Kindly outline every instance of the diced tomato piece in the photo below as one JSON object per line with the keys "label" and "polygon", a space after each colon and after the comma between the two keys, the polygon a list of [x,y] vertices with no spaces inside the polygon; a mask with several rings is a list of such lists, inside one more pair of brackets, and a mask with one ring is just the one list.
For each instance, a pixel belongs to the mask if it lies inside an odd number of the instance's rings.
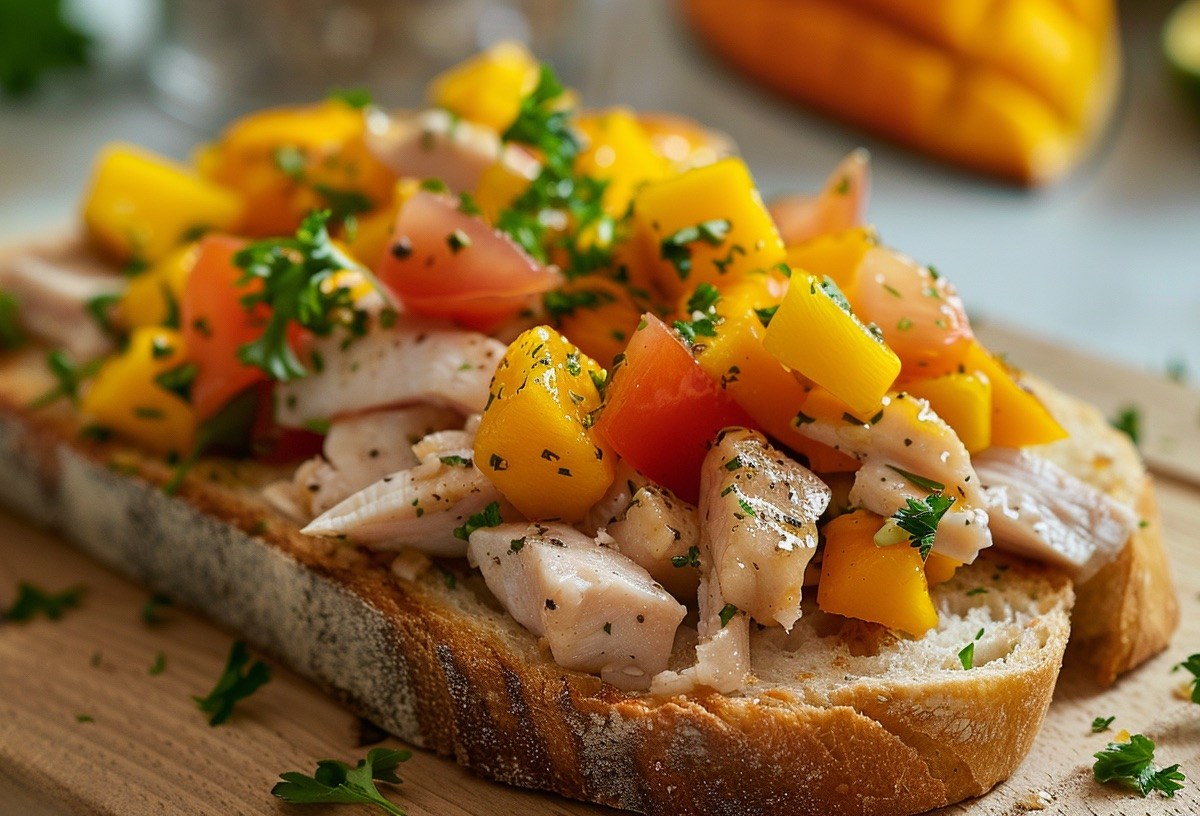
{"label": "diced tomato piece", "polygon": [[865,150],[855,150],[844,159],[828,178],[820,194],[816,196],[800,195],[786,196],[771,203],[769,210],[786,245],[790,247],[820,236],[841,232],[863,224],[869,185],[869,157]]}
{"label": "diced tomato piece", "polygon": [[515,316],[532,296],[548,290],[562,282],[557,270],[540,265],[507,236],[493,229],[483,220],[462,210],[454,199],[422,190],[412,195],[398,211],[390,246],[377,271],[377,278],[397,296],[409,313],[452,319],[470,327],[486,331]]}
{"label": "diced tomato piece", "polygon": [[701,465],[711,443],[721,429],[732,426],[759,428],[747,413],[704,371],[668,326],[652,314],[645,314],[643,326],[633,334],[620,367],[615,368],[606,391],[606,401],[595,428],[619,454],[644,476],[666,487],[688,502],[698,502]]}
{"label": "diced tomato piece", "polygon": [[192,385],[191,398],[200,421],[210,418],[234,396],[246,388],[268,377],[262,370],[242,363],[238,358],[239,347],[258,338],[262,333],[266,317],[265,307],[250,313],[242,307],[241,298],[254,289],[250,286],[238,287],[242,272],[234,263],[233,257],[248,243],[243,239],[225,235],[208,235],[200,243],[195,264],[185,286],[180,311],[181,326],[189,359],[197,365],[198,373]]}

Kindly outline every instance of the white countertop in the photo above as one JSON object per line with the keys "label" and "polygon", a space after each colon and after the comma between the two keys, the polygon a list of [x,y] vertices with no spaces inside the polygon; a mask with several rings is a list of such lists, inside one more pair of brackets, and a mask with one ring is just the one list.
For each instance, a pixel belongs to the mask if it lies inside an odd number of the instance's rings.
{"label": "white countertop", "polygon": [[[584,85],[585,99],[594,104],[622,103],[688,113],[735,136],[766,194],[815,189],[842,155],[860,144],[872,150],[874,175],[870,215],[886,242],[940,269],[957,283],[973,316],[998,319],[1046,337],[1157,372],[1176,360],[1200,378],[1200,111],[1184,104],[1163,68],[1158,47],[1159,28],[1172,2],[1151,0],[1125,4],[1126,85],[1118,117],[1094,158],[1064,183],[1042,191],[1019,190],[949,169],[781,102],[724,71],[686,35],[665,4],[610,0],[621,7],[610,36],[601,37],[606,68]],[[196,141],[211,135],[175,121],[154,107],[144,83],[116,71],[104,75],[55,84],[51,93],[23,105],[0,102],[0,240],[14,239],[71,218],[94,151],[107,140],[124,139],[182,158]]]}

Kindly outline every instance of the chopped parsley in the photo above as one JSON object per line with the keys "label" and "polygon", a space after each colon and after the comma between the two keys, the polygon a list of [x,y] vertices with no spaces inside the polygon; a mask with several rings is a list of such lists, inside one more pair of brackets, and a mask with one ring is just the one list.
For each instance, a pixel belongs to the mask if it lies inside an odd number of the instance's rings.
{"label": "chopped parsley", "polygon": [[[937,481],[911,472],[892,465],[887,465],[888,468],[903,477],[906,481],[919,488],[933,492],[941,492],[945,490],[945,485]],[[876,421],[873,417],[872,424]]]}
{"label": "chopped parsley", "polygon": [[473,463],[470,458],[457,455],[439,456],[440,463],[452,467],[470,467]]}
{"label": "chopped parsley", "polygon": [[103,361],[99,359],[76,365],[64,350],[52,350],[46,357],[47,368],[57,381],[57,385],[33,400],[27,407],[31,410],[38,410],[65,398],[74,404],[78,404],[80,387],[84,381],[95,375],[99,370]]}
{"label": "chopped parsley", "polygon": [[339,101],[352,108],[359,109],[365,108],[373,104],[373,97],[369,90],[358,88],[356,89],[342,89],[331,91],[328,95],[329,100]]}
{"label": "chopped parsley", "polygon": [[1114,782],[1133,790],[1144,797],[1155,790],[1169,798],[1173,798],[1176,791],[1182,789],[1185,777],[1176,764],[1160,769],[1154,762],[1155,742],[1140,734],[1133,734],[1127,743],[1111,742],[1102,750],[1094,754],[1096,761],[1093,767],[1094,778],[1101,783]]}
{"label": "chopped parsley", "polygon": [[719,613],[719,618],[721,622],[721,629],[725,628],[730,621],[738,612],[738,607],[730,603],[726,603]]}
{"label": "chopped parsley", "polygon": [[84,587],[73,587],[56,594],[52,594],[28,582],[20,582],[18,586],[18,595],[14,602],[0,617],[10,622],[29,622],[41,614],[52,621],[61,619],[66,610],[79,607],[84,591]]}
{"label": "chopped parsley", "polygon": [[699,548],[693,545],[688,548],[686,555],[676,555],[671,558],[671,562],[674,568],[695,567],[700,567],[699,552]]}
{"label": "chopped parsley", "polygon": [[176,394],[185,400],[189,400],[191,387],[198,374],[198,366],[192,362],[186,362],[155,376],[155,383],[164,390]]}
{"label": "chopped parsley", "polygon": [[689,320],[675,320],[673,326],[688,346],[695,346],[697,336],[712,337],[717,336],[717,327],[722,319],[716,312],[716,305],[720,298],[720,293],[711,283],[700,283],[686,302]]}
{"label": "chopped parsley", "polygon": [[779,307],[777,304],[769,307],[754,309],[756,315],[764,327],[769,327],[770,323],[777,312]]}
{"label": "chopped parsley", "polygon": [[465,523],[461,526],[454,528],[453,533],[455,538],[468,542],[472,532],[482,528],[498,526],[503,523],[498,502],[492,501],[479,513],[470,515]]}
{"label": "chopped parsley", "polygon": [[1140,444],[1142,425],[1140,410],[1134,406],[1126,406],[1120,410],[1114,418],[1110,420],[1110,425],[1128,436],[1135,445]]}
{"label": "chopped parsley", "polygon": [[958,656],[963,669],[968,670],[973,669],[974,649],[974,642],[969,643],[959,651]]}
{"label": "chopped parsley", "polygon": [[471,246],[472,242],[470,237],[461,229],[456,229],[448,235],[446,241],[452,253],[457,254],[461,251]]}
{"label": "chopped parsley", "polygon": [[1100,733],[1108,730],[1111,725],[1115,720],[1115,714],[1114,716],[1104,717],[1097,717],[1093,719],[1091,726],[1091,731],[1094,733]]}
{"label": "chopped parsley", "polygon": [[166,669],[166,655],[161,651],[157,653],[154,661],[148,670],[148,674],[152,676],[158,676],[164,673]]}
{"label": "chopped parsley", "polygon": [[727,219],[711,219],[680,229],[660,241],[660,257],[672,264],[681,280],[686,280],[692,269],[692,244],[702,241],[714,247],[722,244],[727,237],[731,228],[731,222]]}
{"label": "chopped parsley", "polygon": [[112,321],[112,309],[121,299],[121,295],[114,293],[103,293],[89,299],[85,304],[85,310],[93,319],[104,334],[116,338],[120,338],[120,332]]}
{"label": "chopped parsley", "polygon": [[256,661],[248,666],[250,658],[245,642],[236,641],[232,645],[226,665],[212,691],[205,697],[192,697],[201,710],[208,714],[210,726],[216,726],[225,722],[231,714],[237,702],[250,696],[271,679],[271,670],[264,662]]}
{"label": "chopped parsley", "polygon": [[548,317],[555,321],[559,321],[563,318],[573,315],[579,309],[595,309],[605,304],[615,302],[616,298],[612,293],[602,289],[579,289],[574,291],[553,290],[545,293],[542,299],[544,309]]}
{"label": "chopped parsley", "polygon": [[402,781],[395,771],[398,765],[411,757],[410,751],[379,747],[370,750],[365,758],[352,767],[338,760],[320,760],[313,776],[297,772],[287,772],[279,775],[283,781],[276,783],[271,792],[273,796],[291,804],[355,804],[372,805],[393,816],[405,816],[405,811],[384,797],[377,788],[376,781],[397,784]]}
{"label": "chopped parsley", "polygon": [[153,626],[161,624],[165,621],[159,614],[160,610],[166,607],[173,605],[173,600],[167,595],[160,593],[154,593],[142,606],[140,615],[143,622],[149,626]]}
{"label": "chopped parsley", "polygon": [[1193,676],[1189,682],[1191,702],[1200,703],[1200,653],[1190,655],[1186,660],[1172,667],[1172,672],[1182,668]]}
{"label": "chopped parsley", "polygon": [[263,285],[240,298],[242,305],[249,312],[264,304],[270,306],[270,316],[262,335],[258,339],[239,348],[238,356],[243,363],[260,368],[276,380],[286,382],[309,374],[288,343],[288,327],[294,323],[318,336],[327,336],[336,328],[345,328],[353,338],[366,333],[368,314],[356,307],[349,286],[330,287],[330,280],[342,270],[354,270],[364,275],[370,274],[338,248],[330,238],[327,228],[330,211],[318,211],[306,217],[294,237],[269,239],[253,243],[235,255],[234,263],[244,271],[238,285],[246,286],[257,280]]}

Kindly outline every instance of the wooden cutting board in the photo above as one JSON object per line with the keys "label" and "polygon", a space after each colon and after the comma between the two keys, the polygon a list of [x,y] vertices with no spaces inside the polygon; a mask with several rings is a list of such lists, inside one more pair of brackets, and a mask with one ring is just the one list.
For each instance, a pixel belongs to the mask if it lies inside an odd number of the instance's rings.
{"label": "wooden cutting board", "polygon": [[[55,591],[78,584],[87,587],[82,606],[59,621],[0,626],[0,815],[200,816],[210,814],[366,814],[379,812],[358,806],[304,808],[282,805],[268,793],[281,771],[313,772],[318,759],[333,758],[353,762],[366,753],[361,722],[306,681],[276,665],[273,680],[240,706],[229,724],[211,729],[190,698],[210,691],[235,637],[183,609],[167,608],[158,626],[146,626],[139,615],[149,593],[56,540],[7,515],[0,515],[0,609],[7,606],[20,579]],[[1173,647],[1108,690],[1098,691],[1084,670],[1065,669],[1043,731],[1018,773],[985,797],[945,809],[946,814],[1015,814],[1027,811],[1040,792],[1051,798],[1047,812],[1070,814],[1200,814],[1200,708],[1175,694],[1184,679],[1169,668],[1200,647],[1200,474],[1200,394],[1159,377],[1136,373],[994,327],[981,333],[991,348],[1006,351],[1015,362],[1094,402],[1110,413],[1129,404],[1142,409],[1146,455],[1157,475],[1166,539],[1171,551],[1184,617]],[[432,754],[418,751],[400,770],[406,782],[388,793],[413,816],[491,816],[495,814],[611,814],[615,811],[491,784]],[[1120,727],[1152,737],[1164,764],[1179,763],[1192,780],[1173,800],[1145,798],[1096,784],[1091,778],[1091,757]],[[1117,715],[1108,735],[1090,732],[1094,716]],[[166,668],[156,676],[149,671],[161,654]]]}

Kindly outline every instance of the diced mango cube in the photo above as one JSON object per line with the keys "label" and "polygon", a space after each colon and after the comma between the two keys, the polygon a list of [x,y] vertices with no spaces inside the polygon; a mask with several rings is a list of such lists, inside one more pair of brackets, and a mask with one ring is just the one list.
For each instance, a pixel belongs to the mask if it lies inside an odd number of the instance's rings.
{"label": "diced mango cube", "polygon": [[852,314],[844,300],[833,287],[807,274],[796,273],[765,334],[764,345],[781,363],[827,389],[857,414],[871,416],[901,370],[901,362],[895,353]]}
{"label": "diced mango cube", "polygon": [[786,263],[794,269],[800,269],[820,279],[827,277],[833,280],[848,298],[853,300],[856,287],[856,274],[860,263],[868,250],[878,245],[878,239],[873,227],[857,227],[836,233],[822,235],[799,244],[787,248]]}
{"label": "diced mango cube", "polygon": [[525,47],[515,42],[502,42],[438,75],[429,84],[427,97],[432,105],[444,108],[465,119],[494,128],[498,132],[504,131],[517,118],[522,98],[536,87],[539,74],[539,64]]}
{"label": "diced mango cube", "polygon": [[905,385],[904,390],[928,401],[935,412],[952,427],[970,454],[990,447],[992,434],[992,389],[990,379],[980,371],[969,373],[954,373],[938,377],[911,381]]}
{"label": "diced mango cube", "polygon": [[160,327],[140,327],[133,332],[126,349],[104,363],[82,400],[81,411],[89,420],[135,441],[160,454],[186,455],[192,449],[197,427],[196,414],[189,402],[168,387],[171,376],[188,365],[183,338],[178,331]]}
{"label": "diced mango cube", "polygon": [[712,283],[720,288],[736,282],[752,269],[767,269],[783,261],[785,256],[782,241],[744,162],[734,157],[643,186],[635,197],[633,214],[635,237],[650,260],[654,285],[671,301],[703,282]]}
{"label": "diced mango cube", "polygon": [[925,563],[925,576],[930,587],[946,582],[952,578],[958,568],[963,563],[938,553],[930,553]]}
{"label": "diced mango cube", "polygon": [[819,608],[826,612],[878,623],[918,637],[938,625],[938,616],[930,596],[924,565],[917,549],[902,543],[884,547],[875,546],[874,536],[886,520],[866,510],[859,510],[833,519],[822,530],[825,540],[824,553],[817,600]]}
{"label": "diced mango cube", "polygon": [[134,259],[149,262],[157,261],[186,240],[208,230],[227,230],[238,224],[242,211],[242,202],[235,194],[200,177],[185,167],[167,159],[128,145],[111,144],[101,152],[95,165],[90,188],[84,200],[83,217],[89,236],[108,254],[122,262]]}
{"label": "diced mango cube", "polygon": [[569,522],[578,522],[603,495],[614,479],[616,458],[611,448],[592,430],[586,419],[601,403],[594,377],[603,378],[604,370],[550,327],[540,325],[521,334],[509,347],[492,380],[488,404],[480,421],[473,452],[478,467],[516,508],[531,519],[557,518]]}
{"label": "diced mango cube", "polygon": [[180,247],[154,264],[147,270],[131,279],[118,307],[117,314],[120,324],[126,328],[161,325],[169,322],[172,317],[178,319],[179,307],[187,280],[196,259],[198,243],[193,242]]}
{"label": "diced mango cube", "polygon": [[991,424],[991,445],[1016,448],[1053,442],[1067,437],[1067,432],[1054,418],[1038,398],[1019,382],[1012,369],[988,351],[977,341],[972,341],[962,362],[965,372],[982,372],[990,382],[992,395]]}
{"label": "diced mango cube", "polygon": [[631,110],[615,108],[603,112],[582,116],[575,122],[586,137],[587,146],[576,161],[576,170],[582,174],[607,181],[603,202],[606,212],[615,217],[623,215],[637,190],[645,183],[658,180],[672,173],[671,163],[655,149],[649,136],[641,126]]}

